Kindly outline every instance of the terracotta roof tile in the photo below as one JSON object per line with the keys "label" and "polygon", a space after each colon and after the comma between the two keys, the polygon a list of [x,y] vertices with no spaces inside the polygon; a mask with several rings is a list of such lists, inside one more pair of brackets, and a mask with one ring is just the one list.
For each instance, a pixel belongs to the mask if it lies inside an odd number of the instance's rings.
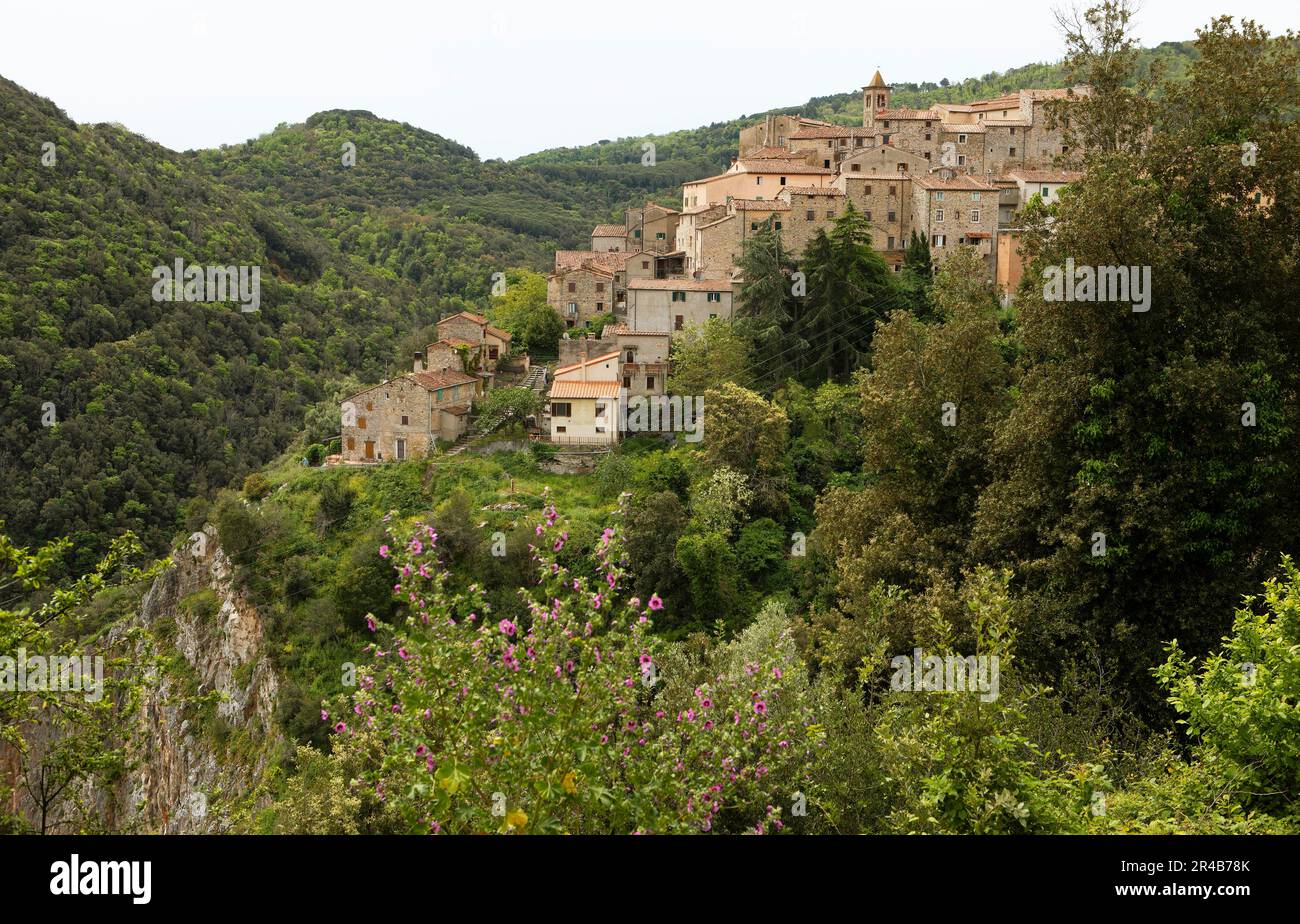
{"label": "terracotta roof tile", "polygon": [[615,381],[596,381],[582,382],[554,381],[548,393],[550,399],[619,397],[620,382]]}
{"label": "terracotta roof tile", "polygon": [[626,237],[627,231],[626,227],[621,224],[598,224],[594,229],[591,235],[593,237]]}
{"label": "terracotta roof tile", "polygon": [[730,291],[731,287],[727,280],[659,279],[637,279],[629,281],[628,289],[696,291]]}

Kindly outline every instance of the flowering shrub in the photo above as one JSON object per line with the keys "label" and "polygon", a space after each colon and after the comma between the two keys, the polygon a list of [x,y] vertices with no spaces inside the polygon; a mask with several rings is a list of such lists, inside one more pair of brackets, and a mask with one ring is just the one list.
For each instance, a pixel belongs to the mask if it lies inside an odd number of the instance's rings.
{"label": "flowering shrub", "polygon": [[782,828],[780,811],[764,793],[768,780],[795,780],[811,758],[806,711],[796,702],[803,669],[788,638],[753,646],[749,657],[670,695],[660,671],[668,645],[649,632],[664,603],[657,594],[645,600],[625,594],[627,578],[615,529],[606,528],[597,545],[595,580],[575,575],[556,561],[570,536],[552,504],[532,531],[537,583],[520,591],[529,615],[518,623],[494,615],[480,586],[454,593],[438,560],[438,535],[428,524],[417,524],[408,536],[391,530],[380,554],[392,561],[403,611],[393,626],[370,617],[367,623],[376,636],[354,694],[321,710],[334,733],[335,751],[363,755],[364,781],[408,830],[436,832],[536,832],[613,833],[733,830],[773,831]]}

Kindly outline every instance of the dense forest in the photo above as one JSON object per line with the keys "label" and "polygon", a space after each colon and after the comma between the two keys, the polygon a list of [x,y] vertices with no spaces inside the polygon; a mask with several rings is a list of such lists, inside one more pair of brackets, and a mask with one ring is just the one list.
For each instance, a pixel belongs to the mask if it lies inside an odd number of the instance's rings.
{"label": "dense forest", "polygon": [[[1064,126],[1082,181],[1021,211],[1027,272],[1012,306],[1002,306],[975,251],[961,249],[935,270],[925,241],[914,239],[897,274],[871,248],[868,220],[850,207],[797,254],[768,226],[745,241],[737,313],[673,341],[671,391],[704,396],[705,439],[629,438],[584,474],[557,467],[554,450],[507,428],[458,455],[378,466],[319,468],[298,461],[329,415],[332,384],[394,368],[401,339],[454,306],[473,305],[530,325],[546,251],[641,195],[639,146],[622,142],[490,164],[440,137],[359,113],[332,112],[225,150],[176,155],[107,126],[75,127],[47,103],[7,86],[4,130],[33,152],[49,133],[65,174],[5,155],[4,190],[23,210],[4,224],[4,435],[25,454],[6,460],[2,586],[29,596],[21,609],[0,609],[0,646],[105,644],[124,667],[116,700],[62,717],[71,746],[45,759],[68,781],[107,784],[128,771],[134,698],[155,669],[174,679],[196,732],[224,762],[271,767],[249,790],[210,794],[215,830],[270,833],[1295,833],[1300,827],[1299,441],[1300,50],[1295,39],[1218,18],[1191,43],[1136,49],[1127,3],[1109,0],[1066,35],[1067,58],[953,86],[898,87],[911,101],[993,94],[1025,84],[1091,84]],[[148,545],[212,524],[240,589],[259,612],[280,695],[272,723],[223,719],[175,646],[175,617],[114,637],[153,578]],[[261,312],[149,301],[149,267],[180,249],[187,258],[272,266]],[[1153,306],[1050,301],[1043,273],[1066,262],[1150,268]],[[898,680],[920,650],[994,661],[994,685],[973,696]],[[663,139],[658,162],[691,169],[734,145],[736,122]],[[49,699],[18,695],[0,706],[9,743]],[[216,634],[223,615],[214,593],[202,589],[180,605]],[[852,113],[851,94],[809,102],[810,114]],[[65,823],[80,831],[100,826],[99,806],[77,806]],[[511,268],[512,290],[488,296],[493,268]],[[42,401],[69,408],[42,430]]]}

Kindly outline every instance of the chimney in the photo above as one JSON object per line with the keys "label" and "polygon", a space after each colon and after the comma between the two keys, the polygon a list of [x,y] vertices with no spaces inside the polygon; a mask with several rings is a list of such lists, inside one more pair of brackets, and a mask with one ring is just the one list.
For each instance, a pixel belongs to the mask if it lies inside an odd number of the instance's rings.
{"label": "chimney", "polygon": [[414,351],[413,368],[413,372],[419,372],[427,370],[427,363],[423,351]]}

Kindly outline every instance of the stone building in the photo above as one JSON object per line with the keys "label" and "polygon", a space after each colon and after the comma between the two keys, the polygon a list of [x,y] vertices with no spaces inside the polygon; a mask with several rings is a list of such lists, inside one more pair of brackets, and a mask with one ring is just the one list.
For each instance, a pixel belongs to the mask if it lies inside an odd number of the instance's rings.
{"label": "stone building", "polygon": [[675,249],[676,231],[679,213],[673,209],[647,202],[643,207],[626,210],[624,226],[627,245],[624,249],[668,253]]}
{"label": "stone building", "polygon": [[483,394],[482,379],[453,370],[409,372],[344,399],[341,406],[341,428],[342,458],[348,462],[398,461],[428,454],[435,447],[435,440],[453,441],[465,431],[473,401]]}
{"label": "stone building", "polygon": [[827,186],[834,174],[833,169],[809,165],[801,160],[772,158],[737,159],[725,173],[683,184],[683,209],[691,209],[726,202],[730,199],[770,200],[776,198],[782,188],[787,185],[810,186]]}
{"label": "stone building", "polygon": [[599,224],[594,229],[591,236],[591,250],[597,252],[603,251],[610,252],[623,251],[627,249],[627,228],[619,224]]}
{"label": "stone building", "polygon": [[697,279],[633,280],[628,284],[627,324],[631,329],[641,331],[682,331],[687,325],[702,324],[712,318],[730,319],[732,315],[732,286],[729,275],[726,279]]}
{"label": "stone building", "polygon": [[940,176],[912,177],[912,216],[916,232],[929,240],[932,262],[938,267],[957,246],[966,245],[974,247],[988,262],[989,276],[993,276],[994,238],[998,229],[998,186],[967,175]]}

